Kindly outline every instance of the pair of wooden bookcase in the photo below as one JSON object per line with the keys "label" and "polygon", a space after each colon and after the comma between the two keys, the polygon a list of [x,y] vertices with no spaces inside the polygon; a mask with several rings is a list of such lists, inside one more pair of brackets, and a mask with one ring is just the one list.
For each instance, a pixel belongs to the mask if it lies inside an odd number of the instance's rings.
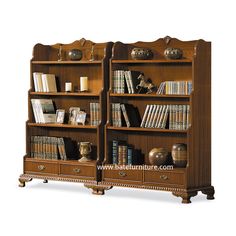
{"label": "pair of wooden bookcase", "polygon": [[[25,183],[33,179],[42,179],[46,182],[52,180],[84,183],[86,187],[91,188],[94,194],[102,194],[113,186],[117,186],[137,188],[170,191],[173,195],[182,197],[182,203],[190,203],[190,198],[200,191],[207,195],[207,199],[214,199],[214,188],[211,184],[211,43],[203,40],[189,41],[182,41],[167,36],[152,42],[139,42],[128,44],[118,42],[96,43],[83,39],[70,44],[57,44],[49,46],[38,44],[33,48],[33,57],[30,63],[31,68],[30,89],[28,93],[28,107],[29,115],[26,124],[26,154],[23,160],[23,174],[19,177],[20,187],[24,187]],[[111,103],[127,103],[137,106],[142,115],[147,104],[175,104],[190,105],[191,121],[191,127],[185,130],[177,130],[137,127],[112,127]],[[160,170],[140,168],[125,170],[107,168],[101,170],[96,167],[105,167],[112,164],[112,156],[110,144],[114,140],[123,140],[141,150],[144,156],[143,165],[149,166],[148,153],[153,147],[164,147],[170,150],[174,143],[187,143],[187,165],[184,169],[175,167],[171,170]],[[128,70],[141,71],[152,79],[153,83],[159,86],[163,81],[192,81],[193,89],[190,95],[159,95],[155,93],[145,94],[113,93],[113,83],[112,78],[115,70]],[[85,141],[92,143],[96,148],[92,161],[83,163],[76,160],[52,160],[31,158],[31,136],[68,137],[78,142]],[[98,126],[90,125],[89,121],[84,125],[56,124],[43,124],[35,122],[31,102],[32,98],[51,98],[55,103],[57,108],[62,108],[68,111],[70,107],[81,107],[89,113],[89,103],[94,102],[100,103],[100,122]],[[55,74],[57,78],[59,92],[34,92],[33,72],[39,72]],[[74,85],[78,85],[80,76],[87,76],[89,81],[89,92],[73,92],[68,93],[64,91],[65,82],[70,81]],[[134,60],[131,56],[132,49],[137,47],[151,49],[153,53],[152,59],[142,60]],[[183,49],[183,58],[178,60],[167,60],[164,56],[164,50],[168,47],[179,48]],[[72,49],[80,49],[83,53],[82,59],[77,61],[68,60],[68,52]],[[61,49],[60,59],[58,54]]]}

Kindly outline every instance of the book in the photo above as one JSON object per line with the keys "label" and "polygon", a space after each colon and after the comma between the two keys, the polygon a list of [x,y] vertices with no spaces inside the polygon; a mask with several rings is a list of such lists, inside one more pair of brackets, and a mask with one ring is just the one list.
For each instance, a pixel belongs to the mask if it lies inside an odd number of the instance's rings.
{"label": "book", "polygon": [[37,123],[55,123],[56,121],[56,114],[55,109],[53,103],[51,99],[31,99],[32,109],[33,107],[33,112],[36,124]]}
{"label": "book", "polygon": [[43,92],[57,92],[56,79],[54,74],[42,74],[42,80],[43,88]]}
{"label": "book", "polygon": [[42,77],[43,73],[39,72],[34,72],[33,75],[34,86],[35,92],[44,92],[43,89]]}

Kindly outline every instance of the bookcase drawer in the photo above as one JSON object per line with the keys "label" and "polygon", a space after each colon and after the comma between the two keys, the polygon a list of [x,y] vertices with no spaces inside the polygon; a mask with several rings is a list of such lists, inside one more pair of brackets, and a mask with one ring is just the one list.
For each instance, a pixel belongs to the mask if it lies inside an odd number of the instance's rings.
{"label": "bookcase drawer", "polygon": [[142,171],[140,170],[103,170],[103,178],[104,180],[109,179],[115,179],[131,181],[142,181]]}
{"label": "bookcase drawer", "polygon": [[58,174],[58,164],[56,163],[50,163],[39,161],[41,162],[33,161],[25,161],[25,172],[28,173],[34,173],[51,174]]}
{"label": "bookcase drawer", "polygon": [[161,171],[145,170],[144,173],[144,183],[164,184],[177,185],[184,185],[185,180],[184,182],[185,177],[184,173],[178,172],[169,172]]}
{"label": "bookcase drawer", "polygon": [[76,177],[77,175],[78,177],[95,178],[96,176],[96,166],[91,166],[79,165],[65,164],[61,164],[60,167],[60,175],[64,175]]}

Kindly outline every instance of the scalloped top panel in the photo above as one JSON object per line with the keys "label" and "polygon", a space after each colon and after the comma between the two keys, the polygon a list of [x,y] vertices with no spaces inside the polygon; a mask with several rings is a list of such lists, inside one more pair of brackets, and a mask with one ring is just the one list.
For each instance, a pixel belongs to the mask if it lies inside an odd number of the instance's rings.
{"label": "scalloped top panel", "polygon": [[111,47],[111,42],[105,43],[95,43],[86,39],[82,38],[82,39],[76,41],[70,44],[60,44],[60,43],[53,45],[47,45],[37,44],[34,46],[33,53],[33,60],[38,61],[56,61],[60,59],[59,52],[61,49],[61,57],[62,61],[66,61],[70,60],[68,56],[69,51],[73,49],[78,49],[82,51],[82,58],[81,60],[87,61],[91,59],[92,55],[90,54],[93,54],[93,59],[96,60],[100,60],[104,59],[107,55],[107,49],[109,44]]}
{"label": "scalloped top panel", "polygon": [[183,53],[183,59],[193,59],[193,58],[196,54],[197,53],[198,45],[208,43],[210,43],[203,40],[185,41],[181,41],[175,38],[172,38],[168,36],[167,37],[158,39],[158,40],[151,42],[141,42],[141,41],[133,43],[127,44],[125,44],[121,42],[116,42],[113,46],[112,60],[113,59],[118,59],[131,60],[131,53],[132,49],[137,47],[140,48],[150,49],[151,50],[153,54],[153,58],[151,59],[164,59],[164,53],[165,49],[169,47],[174,48],[178,48],[182,49]]}

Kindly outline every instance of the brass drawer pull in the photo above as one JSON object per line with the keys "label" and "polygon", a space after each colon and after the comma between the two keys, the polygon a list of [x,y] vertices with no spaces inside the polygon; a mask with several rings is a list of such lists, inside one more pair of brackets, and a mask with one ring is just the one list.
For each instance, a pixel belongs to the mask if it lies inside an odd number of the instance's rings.
{"label": "brass drawer pull", "polygon": [[125,172],[121,171],[120,170],[119,175],[122,177],[128,176],[127,175]]}
{"label": "brass drawer pull", "polygon": [[79,168],[75,168],[74,167],[73,172],[78,173],[80,173],[81,170]]}
{"label": "brass drawer pull", "polygon": [[43,165],[38,165],[38,170],[41,171],[45,170],[47,168]]}
{"label": "brass drawer pull", "polygon": [[169,177],[165,175],[161,175],[160,178],[160,179],[165,180],[169,179],[167,178]]}

